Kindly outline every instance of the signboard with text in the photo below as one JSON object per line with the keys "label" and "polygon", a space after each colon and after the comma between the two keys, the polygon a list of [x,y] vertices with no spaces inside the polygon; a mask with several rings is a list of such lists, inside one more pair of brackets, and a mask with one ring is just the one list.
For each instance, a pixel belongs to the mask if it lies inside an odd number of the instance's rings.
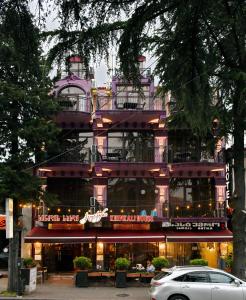
{"label": "signboard with text", "polygon": [[171,222],[170,225],[171,228],[176,230],[179,231],[216,231],[225,229],[225,222]]}
{"label": "signboard with text", "polygon": [[0,215],[0,230],[5,230],[6,226],[6,216],[4,215]]}

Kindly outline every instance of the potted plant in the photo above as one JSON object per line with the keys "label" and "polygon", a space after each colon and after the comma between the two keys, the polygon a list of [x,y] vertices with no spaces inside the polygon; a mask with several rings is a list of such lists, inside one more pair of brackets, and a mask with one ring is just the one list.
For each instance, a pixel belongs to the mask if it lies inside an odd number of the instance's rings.
{"label": "potted plant", "polygon": [[27,257],[22,260],[24,268],[21,268],[21,277],[23,281],[23,283],[27,292],[31,292],[35,290],[36,290],[37,269],[37,264],[33,258],[31,257]]}
{"label": "potted plant", "polygon": [[156,271],[161,271],[162,268],[168,267],[169,263],[167,259],[165,257],[161,256],[157,257],[154,257],[152,261],[153,266],[154,266]]}
{"label": "potted plant", "polygon": [[79,256],[81,257],[76,257],[73,261],[74,267],[77,271],[75,278],[75,283],[76,287],[88,287],[88,271],[92,266],[92,264],[91,259],[84,256]]}
{"label": "potted plant", "polygon": [[127,269],[129,268],[130,262],[127,258],[124,258],[120,257],[115,260],[116,276],[116,283],[115,283],[117,288],[125,288],[126,286],[126,277]]}
{"label": "potted plant", "polygon": [[198,258],[190,260],[190,264],[193,265],[206,266],[208,265],[208,261],[204,259],[200,258]]}
{"label": "potted plant", "polygon": [[232,269],[233,261],[233,259],[231,255],[230,255],[226,257],[225,260],[225,271],[231,273]]}

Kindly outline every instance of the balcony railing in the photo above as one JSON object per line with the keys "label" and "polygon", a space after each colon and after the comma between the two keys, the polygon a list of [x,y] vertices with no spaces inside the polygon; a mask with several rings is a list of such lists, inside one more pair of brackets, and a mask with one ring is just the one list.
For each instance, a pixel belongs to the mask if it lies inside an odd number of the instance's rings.
{"label": "balcony railing", "polygon": [[220,162],[224,162],[224,157],[223,152],[220,152],[216,155],[212,156],[205,148],[193,147],[186,147],[178,148],[174,149],[171,145],[168,148],[168,159],[169,163],[190,162]]}
{"label": "balcony railing", "polygon": [[123,162],[156,162],[160,163],[163,162],[167,162],[167,154],[166,147],[146,147],[142,146],[142,147],[131,148],[113,147],[108,147],[100,149],[98,149],[98,154],[97,161]]}
{"label": "balcony railing", "polygon": [[63,96],[65,97],[60,97],[56,99],[61,107],[62,110],[65,111],[75,111],[86,112],[90,113],[91,111],[91,100],[90,98],[86,98],[79,96],[71,96],[67,97]]}
{"label": "balcony railing", "polygon": [[55,157],[51,160],[50,161],[48,156],[48,159],[50,164],[55,163],[69,163],[73,162],[82,163],[90,163],[90,149],[88,148],[79,149],[75,147],[74,148],[76,149],[69,149],[65,150],[62,154],[52,155],[52,157]]}
{"label": "balcony railing", "polygon": [[225,217],[225,207],[221,207],[217,209],[215,208],[215,204],[213,200],[213,202],[205,201],[199,201],[199,203],[195,203],[191,204],[190,203],[179,205],[174,205],[172,202],[171,204],[172,200],[170,197],[170,202],[169,207],[170,211],[169,216],[173,218],[178,218],[185,217],[183,218],[198,217]]}
{"label": "balcony railing", "polygon": [[149,97],[131,96],[117,96],[111,97],[101,96],[97,98],[97,110],[113,110],[111,109],[121,110],[164,110],[164,103],[162,99],[160,98]]}

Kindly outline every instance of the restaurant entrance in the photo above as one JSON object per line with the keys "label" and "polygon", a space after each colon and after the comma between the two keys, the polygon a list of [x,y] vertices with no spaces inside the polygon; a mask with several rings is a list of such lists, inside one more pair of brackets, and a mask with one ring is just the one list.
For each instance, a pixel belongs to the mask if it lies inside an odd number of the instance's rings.
{"label": "restaurant entrance", "polygon": [[44,265],[48,267],[48,271],[51,272],[69,272],[74,270],[73,264],[73,260],[76,256],[80,256],[81,254],[81,245],[80,243],[78,244],[44,244],[43,251],[43,261]]}

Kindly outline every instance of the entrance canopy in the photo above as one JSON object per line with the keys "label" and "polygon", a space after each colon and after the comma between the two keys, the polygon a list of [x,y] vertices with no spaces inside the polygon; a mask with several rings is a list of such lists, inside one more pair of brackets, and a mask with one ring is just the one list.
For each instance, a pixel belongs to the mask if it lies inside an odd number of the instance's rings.
{"label": "entrance canopy", "polygon": [[25,242],[30,243],[36,242],[47,243],[72,243],[91,242],[95,242],[95,232],[80,230],[50,230],[46,228],[38,227],[34,227],[25,238]]}
{"label": "entrance canopy", "polygon": [[166,241],[166,237],[163,231],[135,231],[113,230],[109,230],[111,231],[106,231],[98,232],[97,235],[97,241],[103,242],[106,243],[137,243],[156,242],[164,242]]}
{"label": "entrance canopy", "polygon": [[196,242],[225,242],[232,241],[233,235],[231,231],[227,230],[223,230],[219,231],[203,232],[191,231],[185,232],[171,231],[166,233],[167,241],[168,242]]}
{"label": "entrance canopy", "polygon": [[24,239],[26,243],[42,242],[43,243],[81,243],[92,242],[117,243],[135,243],[158,242],[165,242],[166,238],[165,234],[161,231],[136,231],[114,230],[76,230],[53,230],[45,228],[39,227],[34,227]]}

